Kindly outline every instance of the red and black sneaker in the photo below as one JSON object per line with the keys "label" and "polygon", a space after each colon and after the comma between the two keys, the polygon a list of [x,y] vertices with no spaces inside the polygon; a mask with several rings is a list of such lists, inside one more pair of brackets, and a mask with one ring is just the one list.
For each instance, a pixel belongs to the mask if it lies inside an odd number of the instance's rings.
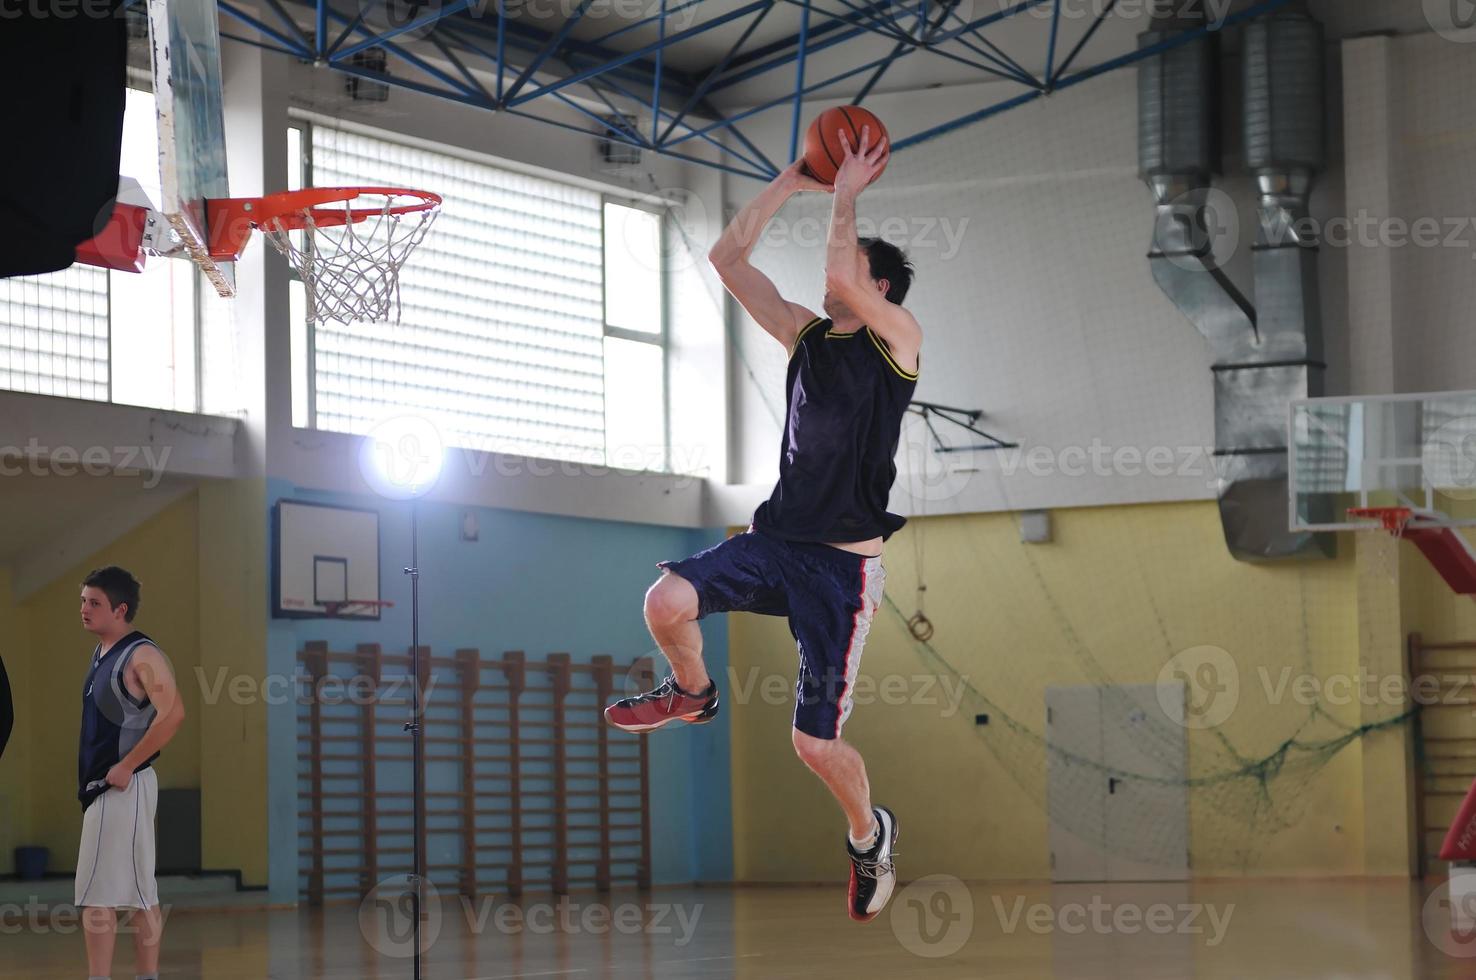
{"label": "red and black sneaker", "polygon": [[848,893],[848,913],[853,920],[864,923],[876,917],[886,906],[892,895],[896,880],[894,865],[895,845],[899,835],[895,815],[888,808],[877,806],[874,810],[879,827],[876,843],[866,853],[858,852],[847,840],[847,848],[852,864]]}
{"label": "red and black sneaker", "polygon": [[668,675],[654,690],[619,700],[605,709],[604,714],[607,722],[612,726],[629,732],[642,733],[653,731],[671,722],[680,720],[692,724],[703,724],[712,720],[720,710],[716,681],[710,681],[707,690],[699,695],[690,694],[680,689],[673,675]]}

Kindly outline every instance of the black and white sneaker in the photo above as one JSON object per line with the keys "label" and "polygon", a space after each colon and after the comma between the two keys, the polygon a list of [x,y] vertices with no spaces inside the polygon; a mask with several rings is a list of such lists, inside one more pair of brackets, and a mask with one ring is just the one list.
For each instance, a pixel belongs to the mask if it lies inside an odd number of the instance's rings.
{"label": "black and white sneaker", "polygon": [[887,905],[894,890],[896,878],[894,866],[895,845],[899,835],[896,816],[886,807],[876,806],[873,811],[880,827],[876,843],[865,853],[858,852],[847,839],[847,848],[852,864],[848,894],[848,913],[853,920],[865,922],[875,918]]}

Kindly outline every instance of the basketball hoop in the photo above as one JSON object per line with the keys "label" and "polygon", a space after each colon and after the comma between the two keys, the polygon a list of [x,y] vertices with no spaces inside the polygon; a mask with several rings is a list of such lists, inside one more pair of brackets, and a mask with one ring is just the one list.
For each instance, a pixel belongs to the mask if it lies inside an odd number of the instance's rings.
{"label": "basketball hoop", "polygon": [[382,609],[392,607],[394,603],[388,600],[346,600],[344,601],[325,601],[321,603],[330,618],[358,616],[377,618],[379,613]]}
{"label": "basketball hoop", "polygon": [[394,602],[389,600],[326,600],[310,603],[305,599],[283,598],[280,603],[284,609],[291,609],[297,614],[317,615],[312,606],[322,607],[321,615],[325,618],[370,618],[377,619],[382,609],[394,607]]}
{"label": "basketball hoop", "polygon": [[427,191],[387,187],[309,188],[260,197],[207,200],[208,224],[211,230],[210,257],[230,261],[240,257],[253,229],[258,230],[287,258],[304,282],[308,321],[380,321],[400,317],[399,273],[410,252],[422,241],[440,210],[441,196]]}
{"label": "basketball hoop", "polygon": [[1376,520],[1383,529],[1395,537],[1403,537],[1406,528],[1415,515],[1410,507],[1368,507],[1366,508],[1352,508],[1347,511],[1348,516],[1355,519]]}
{"label": "basketball hoop", "polygon": [[1397,585],[1399,581],[1399,543],[1415,514],[1410,507],[1392,506],[1388,507],[1358,507],[1348,509],[1347,516],[1351,519],[1377,521],[1365,526],[1370,530],[1384,530],[1394,540],[1380,543],[1370,552],[1372,565],[1384,580],[1392,585]]}

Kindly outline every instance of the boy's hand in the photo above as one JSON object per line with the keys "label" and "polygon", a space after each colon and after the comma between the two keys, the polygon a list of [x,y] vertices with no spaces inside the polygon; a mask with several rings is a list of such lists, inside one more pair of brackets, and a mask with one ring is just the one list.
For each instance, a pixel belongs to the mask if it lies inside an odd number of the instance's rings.
{"label": "boy's hand", "polygon": [[126,790],[133,776],[132,770],[120,762],[109,769],[105,779],[110,786],[120,790]]}
{"label": "boy's hand", "polygon": [[860,148],[853,148],[848,135],[844,129],[838,131],[846,155],[837,173],[835,188],[837,193],[853,195],[858,194],[875,179],[886,165],[889,157],[889,142],[885,139],[880,139],[875,146],[871,146],[871,128],[867,125],[862,128]]}
{"label": "boy's hand", "polygon": [[823,183],[812,176],[804,166],[802,158],[793,162],[780,173],[776,179],[776,183],[782,182],[785,187],[791,192],[807,191],[829,193],[834,192],[834,186]]}

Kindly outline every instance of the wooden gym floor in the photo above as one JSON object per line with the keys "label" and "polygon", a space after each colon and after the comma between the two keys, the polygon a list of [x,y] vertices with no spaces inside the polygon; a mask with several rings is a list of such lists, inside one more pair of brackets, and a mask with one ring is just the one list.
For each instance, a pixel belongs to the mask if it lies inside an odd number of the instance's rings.
{"label": "wooden gym floor", "polygon": [[[747,980],[1058,978],[1256,978],[1338,978],[1342,980],[1476,977],[1476,941],[1467,949],[1444,933],[1449,913],[1438,884],[1386,879],[1220,881],[1184,884],[1070,885],[989,883],[968,885],[939,877],[903,886],[888,913],[868,924],[851,923],[843,913],[844,886],[660,888],[649,893],[575,894],[559,905],[534,895],[511,907],[492,899],[466,908],[455,898],[441,901],[438,936],[428,952],[423,975],[440,980],[740,978]],[[371,947],[354,904],[316,910],[180,911],[166,925],[162,977],[213,980],[410,977],[411,961],[374,950],[396,943],[370,922]],[[13,905],[0,920],[0,977],[48,980],[85,976],[82,937],[68,922],[19,921]],[[113,977],[132,977],[131,937],[121,935]],[[1429,931],[1421,922],[1425,907],[1433,909]]]}

